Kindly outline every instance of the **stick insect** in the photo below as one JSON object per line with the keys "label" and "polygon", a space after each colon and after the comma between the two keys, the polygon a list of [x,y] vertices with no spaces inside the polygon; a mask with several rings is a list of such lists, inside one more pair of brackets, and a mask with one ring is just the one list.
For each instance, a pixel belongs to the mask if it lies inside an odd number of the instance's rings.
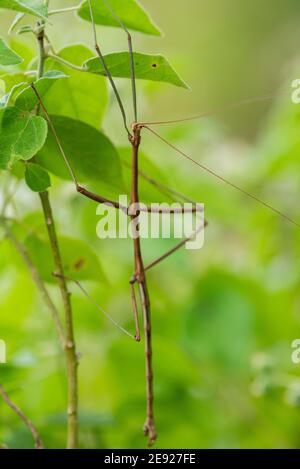
{"label": "stick insect", "polygon": [[[143,130],[147,131],[178,154],[208,173],[215,178],[281,217],[290,223],[300,228],[299,224],[294,220],[268,203],[226,179],[215,171],[203,165],[168,141],[153,128],[154,126],[173,124],[184,121],[190,121],[204,117],[213,113],[205,113],[192,117],[184,119],[155,122],[145,122],[139,121],[134,57],[133,52],[133,41],[130,33],[124,24],[112,8],[108,0],[103,0],[111,14],[125,33],[127,38],[130,61],[132,92],[132,98],[134,121],[132,125],[128,126],[127,114],[117,87],[110,71],[107,65],[98,41],[98,37],[91,0],[88,0],[90,12],[95,50],[115,95],[123,121],[123,125],[132,149],[131,174],[131,198],[129,207],[121,206],[119,202],[108,199],[87,189],[79,184],[76,174],[65,151],[40,94],[35,86],[34,81],[31,85],[55,139],[61,155],[71,176],[77,192],[82,195],[98,203],[112,206],[117,210],[123,210],[139,229],[141,212],[145,210],[149,213],[153,212],[153,208],[141,206],[139,195],[139,181],[141,176],[161,190],[173,195],[181,200],[191,201],[175,191],[155,181],[140,171],[139,166],[139,152]],[[147,279],[147,272],[185,245],[191,238],[184,239],[172,249],[147,265],[144,262],[140,234],[133,239],[134,259],[134,267],[132,276],[129,281],[132,307],[135,326],[135,335],[131,334],[115,323],[107,313],[100,308],[103,313],[121,330],[138,342],[141,340],[139,317],[139,306],[136,289],[139,293],[140,305],[143,317],[145,344],[146,378],[146,419],[143,431],[148,438],[149,445],[153,444],[157,437],[154,413],[154,399],[152,353],[152,331],[150,298]],[[229,107],[230,108],[272,98],[268,96],[243,101]],[[158,213],[165,214],[175,214],[174,210],[166,209]],[[76,282],[86,296],[91,299],[87,293],[80,284]],[[199,229],[204,229],[207,223],[205,221]],[[196,214],[195,202],[191,211]],[[184,214],[184,206],[177,211]],[[47,39],[42,31],[41,40]]]}

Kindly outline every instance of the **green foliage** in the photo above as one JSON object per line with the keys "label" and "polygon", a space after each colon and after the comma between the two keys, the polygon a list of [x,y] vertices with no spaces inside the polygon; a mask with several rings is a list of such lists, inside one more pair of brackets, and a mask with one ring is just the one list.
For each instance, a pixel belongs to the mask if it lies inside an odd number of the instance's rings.
{"label": "green foliage", "polygon": [[[299,232],[261,208],[174,155],[171,150],[143,132],[139,164],[142,172],[198,201],[205,202],[209,224],[204,249],[195,252],[179,251],[149,273],[153,315],[153,343],[155,374],[155,398],[160,447],[299,448],[299,366],[291,363],[291,341],[297,337],[299,328]],[[127,281],[132,274],[132,247],[128,240],[99,240],[96,236],[96,205],[75,192],[56,142],[46,122],[29,85],[37,64],[30,37],[4,37],[12,16],[1,9],[0,19],[1,33],[9,47],[25,60],[0,72],[2,98],[0,102],[0,169],[13,167],[10,172],[1,170],[1,201],[12,195],[18,182],[18,190],[8,205],[7,215],[18,219],[10,224],[14,233],[28,250],[61,313],[61,300],[53,274],[54,268],[39,200],[24,184],[24,178],[32,191],[45,190],[50,183],[48,171],[59,177],[52,176],[50,193],[66,276],[86,282],[85,287],[96,301],[129,331],[134,329]],[[164,42],[165,56],[173,56],[187,71],[195,90],[192,97],[151,83],[139,89],[139,119],[159,120],[181,117],[222,106],[222,101],[235,102],[241,97],[258,95],[281,80],[293,53],[298,57],[297,26],[300,9],[298,0],[262,0],[248,1],[230,0],[230,8],[216,16],[216,6],[222,9],[224,1],[207,2],[204,15],[199,0],[191,0],[188,10],[179,0],[173,0],[171,12],[162,1],[153,3],[172,39]],[[209,166],[297,218],[300,181],[299,105],[292,105],[287,94],[268,108],[269,120],[265,121],[264,107],[257,104],[234,110],[207,120],[162,128],[163,135]],[[0,278],[1,339],[7,340],[9,354],[8,365],[1,365],[1,378],[13,398],[38,427],[48,448],[64,448],[66,420],[65,368],[51,319],[22,259],[8,239],[1,223]],[[76,339],[83,358],[80,362],[80,448],[137,448],[146,446],[140,431],[145,409],[143,349],[121,335],[96,309],[73,283],[69,282],[74,312]],[[55,73],[35,82],[51,115],[63,146],[79,179],[102,194],[105,185],[116,192],[125,191],[130,192],[131,150],[120,124],[120,118],[109,110],[107,81],[98,61],[84,45],[72,45],[59,50],[60,57],[78,66],[87,61],[93,73],[82,73],[47,57],[45,69]],[[1,405],[0,441],[12,448],[32,447],[31,435],[9,408]],[[86,36],[76,18],[52,16],[46,31],[56,45],[79,40],[91,45],[91,27]],[[155,25],[123,7],[129,4],[143,10],[136,1],[110,1],[129,28],[158,35]],[[145,240],[142,245],[147,263],[174,246],[174,240]],[[139,194],[144,202],[170,200],[168,194],[161,193],[141,177]],[[96,21],[100,24],[119,27],[102,0],[94,0]],[[184,86],[180,78],[171,78],[146,64],[143,70],[137,63],[138,78],[167,76],[170,83]],[[120,53],[124,60],[116,63],[116,76],[130,77],[128,53]],[[39,2],[0,1],[0,5],[16,5],[19,11]],[[133,46],[153,47],[153,38],[136,37]],[[57,0],[50,7],[64,7],[77,2]],[[83,2],[79,15],[88,20],[87,2]],[[127,111],[129,100],[124,92],[129,87],[119,89]],[[290,77],[300,75],[298,66],[287,79],[290,93]],[[258,126],[259,138],[249,139]],[[238,129],[247,129],[248,141]],[[260,70],[255,80],[250,72]],[[193,47],[186,47],[187,36]],[[17,31],[18,20],[11,31]]]}
{"label": "green foliage", "polygon": [[[101,77],[83,73],[61,64],[51,59],[48,59],[46,65],[47,70],[54,69],[58,69],[69,76],[68,80],[57,82],[50,91],[45,98],[45,102],[48,112],[53,114],[66,116],[83,121],[99,129],[108,103],[108,95],[106,81]],[[80,67],[82,63],[92,57],[93,53],[84,45],[71,45],[62,49],[58,55],[64,59]]]}
{"label": "green foliage", "polygon": [[29,160],[34,157],[44,144],[47,136],[47,123],[42,117],[33,115],[29,112],[25,112],[15,107],[11,107],[0,110],[0,169],[6,169],[17,161],[20,160]]}
{"label": "green foliage", "polygon": [[[2,108],[0,116],[0,143],[1,147],[0,154],[0,165],[1,169],[7,169],[19,160],[29,160],[36,155],[45,142],[48,130],[46,121],[43,117],[34,115],[31,112],[38,103],[38,98],[31,87],[27,87],[16,96],[15,102],[15,106]],[[39,93],[44,96],[58,78],[66,78],[62,72],[50,71],[43,77],[36,81],[35,85]],[[6,105],[10,103],[15,91],[18,91],[20,86],[23,87],[23,83],[14,86],[3,102]]]}
{"label": "green foliage", "polygon": [[[188,88],[169,63],[166,58],[161,55],[154,55],[138,53],[134,53],[135,75],[139,79],[164,82],[172,84],[179,87]],[[104,58],[109,70],[114,77],[126,78],[130,78],[131,74],[130,65],[130,57],[128,52],[120,52],[106,55]],[[93,73],[106,74],[100,61],[99,58],[94,58],[87,61],[84,65],[85,69]]]}
{"label": "green foliage", "polygon": [[48,6],[49,0],[0,0],[0,8],[4,8],[30,14],[44,19],[47,17],[48,11]]}
{"label": "green foliage", "polygon": [[51,183],[49,174],[40,166],[34,163],[27,163],[25,173],[25,179],[28,186],[32,191],[37,192],[41,192],[45,191],[50,187]]}
{"label": "green foliage", "polygon": [[[125,26],[130,29],[155,36],[160,35],[160,31],[146,12],[136,0],[127,0],[126,2],[123,0],[110,0],[110,5],[114,12],[120,19]],[[111,26],[120,28],[120,24],[116,19],[107,5],[105,1],[100,2],[96,0],[92,0],[92,4],[94,15],[94,20],[96,24],[107,26]],[[78,12],[79,16],[87,21],[91,21],[88,1],[84,0]]]}
{"label": "green foliage", "polygon": [[22,62],[22,58],[11,49],[7,46],[3,39],[0,38],[0,66],[16,65]]}
{"label": "green foliage", "polygon": [[[122,182],[120,162],[117,151],[109,139],[100,131],[81,121],[62,116],[50,116],[59,137],[63,143],[64,150],[75,170],[76,175],[80,181],[100,181],[120,188]],[[64,179],[70,180],[70,175],[63,160],[52,132],[49,132],[45,146],[39,152],[36,159],[38,163],[54,174]]]}

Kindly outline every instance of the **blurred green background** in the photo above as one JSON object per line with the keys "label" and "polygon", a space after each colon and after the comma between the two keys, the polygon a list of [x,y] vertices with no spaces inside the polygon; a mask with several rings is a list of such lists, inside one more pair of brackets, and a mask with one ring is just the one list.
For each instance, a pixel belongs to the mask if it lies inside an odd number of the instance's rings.
{"label": "blurred green background", "polygon": [[[155,409],[159,437],[156,448],[300,448],[300,366],[291,362],[291,342],[300,336],[299,252],[300,230],[198,169],[150,135],[145,134],[141,147],[152,163],[150,174],[205,205],[208,224],[204,248],[197,252],[182,250],[149,273],[149,285],[152,301],[155,383]],[[272,100],[220,113],[213,118],[161,128],[163,135],[201,162],[300,221],[298,202],[300,195],[300,107],[291,102],[291,81],[300,77],[300,5],[298,0],[196,0],[141,1],[165,33],[162,38],[148,38],[137,33],[133,35],[135,48],[142,52],[163,52],[191,87],[190,92],[162,84],[138,82],[140,115],[142,120],[158,120],[185,117],[254,96],[275,95]],[[65,447],[65,390],[64,359],[59,349],[51,319],[26,270],[15,258],[7,240],[2,239],[0,259],[0,337],[8,343],[8,364],[0,366],[0,381],[39,429],[47,447]],[[80,352],[80,446],[84,448],[133,448],[146,446],[142,430],[145,410],[144,347],[123,338],[72,285],[77,345]],[[128,281],[132,273],[132,246],[130,240],[99,240],[96,236],[96,205],[74,193],[71,186],[52,177],[51,195],[60,233],[86,240],[97,254],[106,278],[96,282],[86,282],[85,286],[97,301],[125,327],[133,329]],[[79,41],[92,46],[90,26],[72,14],[55,17],[48,33],[56,48]],[[14,448],[32,447],[31,437],[18,418],[0,402],[0,441]],[[116,145],[128,147],[115,101],[111,98],[103,129]],[[7,38],[7,30],[14,15],[0,10],[0,34],[30,57],[35,44],[25,36]],[[21,185],[15,197],[18,213],[22,218],[40,209],[38,198]],[[99,28],[103,49],[107,52],[126,49],[126,39],[122,32],[107,28]],[[174,245],[173,240],[143,241],[145,258],[148,262]],[[163,200],[163,196],[142,181],[142,195],[146,202]],[[130,103],[130,83],[120,80],[118,84],[129,109]],[[11,183],[2,172],[2,193],[8,191]],[[52,7],[77,4],[71,1],[51,1]],[[52,284],[51,291],[59,304],[56,288]]]}

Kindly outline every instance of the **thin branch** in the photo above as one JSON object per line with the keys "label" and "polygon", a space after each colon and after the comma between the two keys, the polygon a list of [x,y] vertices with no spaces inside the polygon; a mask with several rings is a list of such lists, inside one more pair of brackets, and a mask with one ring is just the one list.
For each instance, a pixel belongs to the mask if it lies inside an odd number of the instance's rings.
{"label": "thin branch", "polygon": [[202,164],[198,162],[171,143],[155,131],[145,124],[143,127],[150,131],[153,134],[167,145],[174,150],[179,154],[187,159],[199,167],[219,180],[229,186],[250,198],[266,208],[300,229],[300,224],[298,223],[287,215],[280,211],[261,199],[240,187],[225,178],[209,168]]}
{"label": "thin branch", "polygon": [[39,433],[36,428],[31,421],[15,403],[11,401],[11,400],[1,384],[0,385],[0,395],[4,401],[13,411],[23,422],[31,433],[35,444],[35,448],[38,449],[44,449],[44,445]]}
{"label": "thin branch", "polygon": [[[39,195],[42,205],[45,223],[47,230],[55,268],[57,272],[61,277],[58,280],[61,296],[63,301],[65,317],[65,352],[67,372],[68,393],[67,400],[68,427],[67,436],[67,449],[76,449],[78,445],[78,361],[74,333],[72,305],[71,304],[70,296],[64,276],[64,271],[61,254],[48,192],[41,192]],[[39,48],[39,70],[38,78],[42,77],[44,70],[45,54],[44,41],[45,37],[44,28],[41,28],[40,32],[37,37]],[[63,155],[64,153],[57,135],[50,119],[48,121],[50,126]],[[68,166],[75,184],[77,184],[76,178],[71,167]],[[39,96],[33,84],[33,88],[38,98]],[[69,160],[65,157],[66,165]],[[42,104],[41,99],[39,99],[40,106]]]}
{"label": "thin branch", "polygon": [[73,317],[70,295],[64,276],[64,270],[52,211],[49,199],[48,192],[43,192],[38,195],[40,195],[45,221],[47,228],[52,254],[56,271],[59,275],[58,282],[64,306],[65,316],[65,327],[66,343],[65,350],[67,366],[68,388],[68,436],[67,447],[74,450],[77,446],[78,434],[78,379],[77,375],[78,361],[74,336]]}
{"label": "thin branch", "polygon": [[131,79],[132,87],[133,109],[135,122],[138,122],[137,101],[136,81],[135,74],[135,69],[133,49],[132,39],[131,35],[123,22],[115,12],[111,6],[109,1],[108,0],[104,0],[104,2],[112,15],[117,22],[127,35],[128,45],[130,60]]}
{"label": "thin branch", "polygon": [[127,121],[126,113],[120,96],[112,76],[108,67],[105,60],[98,43],[96,27],[94,19],[93,10],[91,3],[91,0],[88,0],[93,31],[94,41],[94,46],[99,58],[100,62],[104,69],[109,80],[113,90],[119,106],[122,116],[125,129],[129,137],[131,137],[131,134],[128,128]]}
{"label": "thin branch", "polygon": [[42,297],[52,316],[60,342],[62,348],[64,349],[65,345],[65,340],[63,328],[59,315],[58,311],[50,296],[46,287],[37,269],[32,261],[30,256],[24,245],[16,238],[12,231],[7,225],[6,223],[2,222],[5,232],[6,236],[11,242],[15,248],[22,258],[24,262],[31,274],[33,280],[41,294]]}
{"label": "thin branch", "polygon": [[37,77],[40,78],[43,76],[44,71],[44,67],[46,56],[44,45],[44,26],[42,25],[38,27],[40,29],[38,33],[37,34],[38,54],[38,62]]}

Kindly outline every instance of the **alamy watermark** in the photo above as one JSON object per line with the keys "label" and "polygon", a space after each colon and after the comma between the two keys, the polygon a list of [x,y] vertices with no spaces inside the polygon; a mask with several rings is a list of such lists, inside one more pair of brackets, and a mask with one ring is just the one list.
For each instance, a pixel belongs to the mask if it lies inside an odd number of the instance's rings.
{"label": "alamy watermark", "polygon": [[295,79],[294,81],[293,79],[291,86],[293,90],[291,95],[291,99],[294,104],[299,104],[300,102],[300,79]]}
{"label": "alamy watermark", "polygon": [[293,350],[294,349],[291,355],[291,359],[294,364],[299,364],[300,362],[300,339],[296,339],[292,342],[291,346]]}
{"label": "alamy watermark", "polygon": [[115,210],[115,205],[109,204],[99,204],[96,213],[101,217],[97,224],[96,231],[99,238],[104,239],[109,238],[114,239],[118,238],[123,239],[129,238],[157,239],[161,238],[166,239],[174,238],[187,240],[185,245],[186,249],[193,250],[202,248],[204,243],[204,204],[200,203],[174,203],[170,204],[166,203],[153,203],[148,206],[142,203],[128,205],[128,199],[127,195],[120,195],[118,203],[119,210]]}
{"label": "alamy watermark", "polygon": [[6,362],[6,345],[5,341],[0,339],[0,364],[5,364]]}

